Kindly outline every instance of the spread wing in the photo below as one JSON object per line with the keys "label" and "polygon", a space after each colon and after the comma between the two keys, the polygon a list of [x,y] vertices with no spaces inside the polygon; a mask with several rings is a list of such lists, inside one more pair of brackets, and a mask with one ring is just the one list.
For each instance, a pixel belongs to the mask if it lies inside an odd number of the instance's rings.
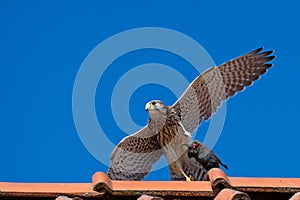
{"label": "spread wing", "polygon": [[236,94],[237,92],[242,91],[245,87],[250,85],[263,74],[273,65],[268,62],[275,58],[275,56],[270,56],[274,51],[268,51],[262,52],[263,47],[262,47],[244,55],[229,61],[217,67],[213,67],[206,71],[195,79],[186,90],[182,96],[171,106],[179,113],[183,125],[187,131],[192,132],[196,129],[203,119],[208,120],[221,104],[221,102]]}
{"label": "spread wing", "polygon": [[151,170],[154,163],[158,161],[162,154],[161,148],[158,143],[157,139],[157,135],[151,134],[151,130],[146,126],[135,134],[125,137],[117,146],[114,150],[111,156],[111,165],[108,171],[108,175],[111,179],[118,180],[140,180],[144,178]]}

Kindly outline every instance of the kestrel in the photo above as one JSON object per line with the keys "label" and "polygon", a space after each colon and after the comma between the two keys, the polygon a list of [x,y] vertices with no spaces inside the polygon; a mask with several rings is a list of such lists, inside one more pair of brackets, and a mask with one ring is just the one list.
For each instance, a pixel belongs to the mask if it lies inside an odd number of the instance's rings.
{"label": "kestrel", "polygon": [[273,65],[270,62],[276,57],[272,55],[273,51],[268,51],[262,52],[263,46],[244,55],[224,63],[217,67],[210,68],[196,78],[189,86],[178,100],[171,106],[167,106],[162,102],[158,100],[149,101],[146,105],[146,109],[149,113],[149,119],[148,123],[145,127],[133,134],[124,138],[116,147],[111,156],[111,164],[108,171],[108,175],[111,179],[120,180],[142,180],[151,170],[153,165],[164,155],[169,163],[170,173],[171,180],[189,180],[189,176],[196,180],[206,180],[207,176],[207,170],[194,159],[188,158],[187,147],[181,144],[191,144],[191,133],[200,125],[202,120],[208,120],[221,104],[222,102],[253,83]]}

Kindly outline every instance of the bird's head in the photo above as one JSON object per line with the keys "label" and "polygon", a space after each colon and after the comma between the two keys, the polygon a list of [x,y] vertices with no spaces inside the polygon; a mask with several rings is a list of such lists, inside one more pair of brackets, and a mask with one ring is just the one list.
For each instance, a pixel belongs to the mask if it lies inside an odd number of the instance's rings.
{"label": "bird's head", "polygon": [[164,103],[159,100],[153,100],[149,102],[145,105],[145,110],[149,112],[150,116],[154,116],[160,114],[166,114],[168,108]]}
{"label": "bird's head", "polygon": [[188,156],[189,158],[194,157],[196,158],[200,152],[200,148],[202,144],[199,141],[195,140],[190,144],[189,145],[187,144],[183,144],[183,145],[188,147]]}
{"label": "bird's head", "polygon": [[200,145],[201,147],[201,143],[198,141],[196,140],[192,142],[190,146],[191,149],[195,149],[199,147]]}
{"label": "bird's head", "polygon": [[190,144],[181,144],[183,145],[187,147],[188,147],[189,150],[191,150],[195,149],[200,146],[201,146],[201,143],[199,141],[195,140]]}

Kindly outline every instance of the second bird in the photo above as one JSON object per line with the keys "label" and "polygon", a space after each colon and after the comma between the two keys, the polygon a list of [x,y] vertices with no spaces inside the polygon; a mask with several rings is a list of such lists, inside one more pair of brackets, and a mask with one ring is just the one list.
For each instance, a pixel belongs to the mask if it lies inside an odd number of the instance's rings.
{"label": "second bird", "polygon": [[217,168],[221,167],[218,165],[222,165],[224,168],[228,169],[227,165],[223,164],[218,156],[214,154],[214,152],[203,144],[196,140],[189,145],[185,145],[188,146],[188,157],[190,158],[194,157],[198,163],[199,162],[208,172],[211,168]]}

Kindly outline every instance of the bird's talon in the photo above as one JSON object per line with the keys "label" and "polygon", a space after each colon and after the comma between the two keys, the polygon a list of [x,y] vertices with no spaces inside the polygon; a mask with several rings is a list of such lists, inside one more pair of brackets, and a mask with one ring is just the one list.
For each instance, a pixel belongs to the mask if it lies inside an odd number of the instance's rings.
{"label": "bird's talon", "polygon": [[193,177],[191,176],[187,177],[189,176],[187,176],[185,177],[187,182],[192,182],[193,181]]}

